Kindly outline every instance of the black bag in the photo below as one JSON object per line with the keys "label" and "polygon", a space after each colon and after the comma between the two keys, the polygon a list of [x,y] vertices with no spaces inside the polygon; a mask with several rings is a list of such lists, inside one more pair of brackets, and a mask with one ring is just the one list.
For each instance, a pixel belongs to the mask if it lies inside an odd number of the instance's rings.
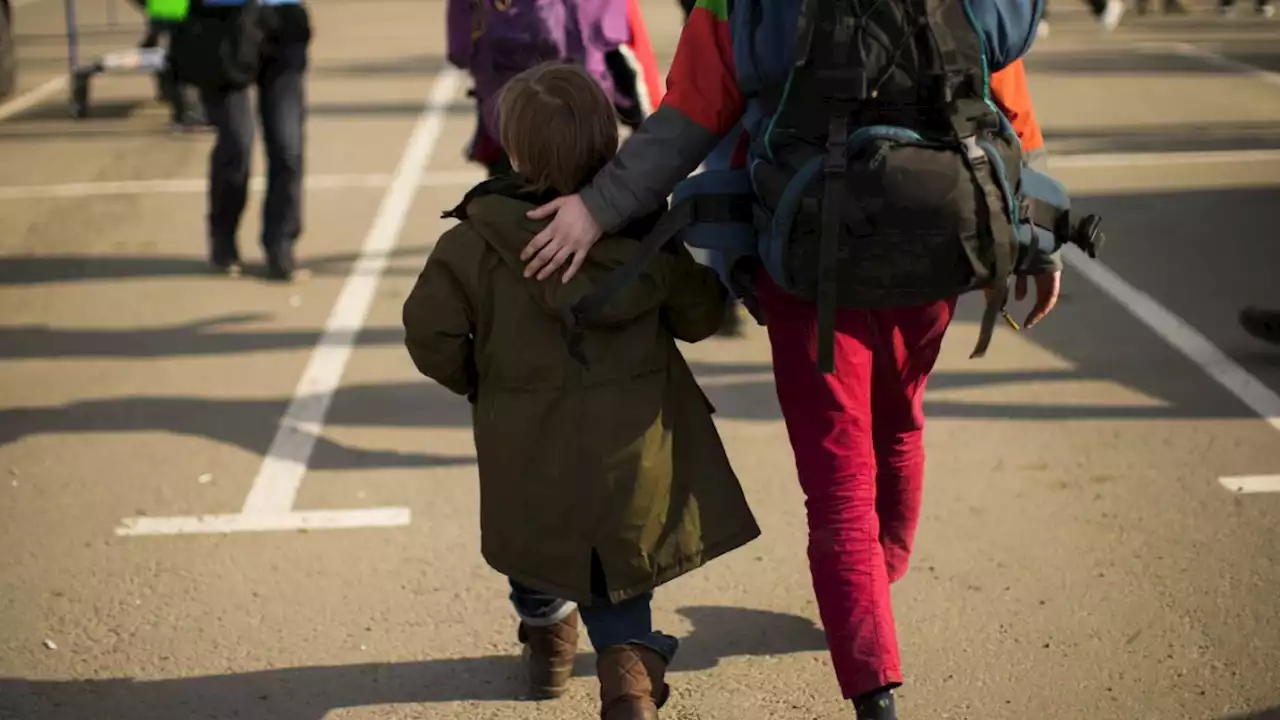
{"label": "black bag", "polygon": [[1022,163],[1018,141],[987,97],[988,81],[981,40],[963,2],[955,0],[914,0],[862,3],[852,0],[804,0],[797,24],[792,71],[785,81],[761,87],[759,99],[769,118],[768,130],[753,140],[752,180],[759,199],[757,231],[776,247],[784,287],[817,303],[819,318],[819,363],[830,369],[835,309],[913,306],[955,296],[983,286],[994,290],[976,353],[984,351],[996,314],[1004,306],[1006,282],[1015,269],[1018,250],[1013,202]]}
{"label": "black bag", "polygon": [[170,55],[178,81],[209,90],[226,90],[242,88],[254,83],[259,72],[264,35],[261,6],[257,0],[246,0],[242,6],[206,7],[198,0],[194,1],[188,18],[175,29]]}
{"label": "black bag", "polygon": [[[572,355],[582,328],[665,242],[677,236],[690,246],[709,250],[725,284],[741,298],[758,321],[765,321],[754,299],[754,272],[762,267],[782,289],[816,303],[818,366],[833,371],[836,310],[917,306],[982,288],[990,291],[973,356],[984,354],[1008,297],[1008,280],[1029,266],[1031,257],[1051,254],[1068,241],[1095,257],[1104,240],[1095,215],[1073,226],[1065,187],[1024,165],[1017,135],[991,99],[985,41],[964,0],[748,0],[739,16],[750,28],[740,82],[759,119],[753,124],[746,168],[714,169],[685,179],[674,191],[672,210],[645,241],[642,252],[581,300],[562,318]],[[788,73],[766,80],[750,68],[757,65],[756,29],[766,28],[764,6],[787,9],[799,5]]]}

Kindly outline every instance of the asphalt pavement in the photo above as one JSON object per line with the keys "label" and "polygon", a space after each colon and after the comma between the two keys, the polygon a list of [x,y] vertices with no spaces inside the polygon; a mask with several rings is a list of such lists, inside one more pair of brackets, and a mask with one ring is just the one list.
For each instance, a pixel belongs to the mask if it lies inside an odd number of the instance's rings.
{"label": "asphalt pavement", "polygon": [[[440,218],[482,174],[462,157],[475,118],[465,79],[444,64],[442,0],[311,0],[316,32],[308,94],[306,222],[300,252],[311,278],[285,287],[261,280],[256,190],[240,236],[250,271],[236,280],[205,273],[203,225],[208,133],[172,134],[147,76],[105,76],[95,81],[89,119],[67,116],[62,1],[30,0],[16,8],[21,87],[0,111],[0,719],[45,720],[590,718],[594,709],[593,657],[584,642],[570,694],[554,703],[521,701],[518,647],[502,581],[480,559],[474,456],[467,405],[416,374],[401,345],[400,307],[436,237],[450,224]],[[1037,42],[1027,63],[1056,174],[1071,186],[1078,206],[1102,214],[1110,241],[1100,261],[1071,256],[1061,308],[1026,334],[1001,329],[987,359],[968,360],[980,306],[966,299],[929,387],[929,471],[924,513],[911,573],[893,590],[908,683],[899,694],[903,718],[1091,720],[1280,719],[1280,350],[1249,338],[1234,320],[1244,304],[1280,306],[1280,22],[1217,18],[1205,4],[1186,17],[1128,17],[1115,34],[1102,34],[1079,5],[1055,1],[1049,36]],[[684,720],[851,718],[833,680],[805,563],[805,515],[771,380],[765,334],[753,328],[744,339],[715,339],[687,349],[764,532],[761,539],[658,592],[656,625],[683,638],[666,717]],[[127,3],[81,2],[83,55],[133,46],[143,30]],[[670,58],[682,18],[677,2],[646,0],[644,8],[660,57]]]}

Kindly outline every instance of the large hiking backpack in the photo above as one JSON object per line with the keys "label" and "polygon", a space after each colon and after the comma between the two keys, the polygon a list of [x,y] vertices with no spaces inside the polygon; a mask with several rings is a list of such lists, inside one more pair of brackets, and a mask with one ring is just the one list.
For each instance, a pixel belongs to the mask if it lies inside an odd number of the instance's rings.
{"label": "large hiking backpack", "polygon": [[[744,126],[751,140],[747,168],[708,170],[683,182],[673,195],[672,219],[667,223],[688,245],[712,250],[723,279],[753,309],[752,279],[761,264],[780,287],[818,305],[818,364],[824,372],[832,371],[836,309],[917,306],[985,287],[990,293],[974,357],[984,355],[1007,299],[1009,279],[1037,252],[1052,253],[1065,242],[1078,242],[1093,254],[1101,242],[1095,217],[1073,228],[1066,189],[1052,179],[1025,166],[1017,135],[989,96],[991,57],[1006,65],[1028,50],[1043,2],[992,0],[739,0],[729,12],[739,83],[749,100]],[[612,281],[579,303],[576,325],[607,300]]]}

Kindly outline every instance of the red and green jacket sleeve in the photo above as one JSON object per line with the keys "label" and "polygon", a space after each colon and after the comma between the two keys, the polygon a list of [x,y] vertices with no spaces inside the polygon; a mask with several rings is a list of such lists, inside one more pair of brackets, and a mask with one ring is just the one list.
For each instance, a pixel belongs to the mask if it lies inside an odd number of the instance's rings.
{"label": "red and green jacket sleeve", "polygon": [[631,219],[660,206],[678,183],[698,167],[725,134],[733,128],[744,112],[746,102],[737,84],[728,19],[728,0],[698,0],[683,30],[667,80],[667,91],[660,106],[622,146],[617,156],[582,192],[582,199],[603,231],[615,230]]}

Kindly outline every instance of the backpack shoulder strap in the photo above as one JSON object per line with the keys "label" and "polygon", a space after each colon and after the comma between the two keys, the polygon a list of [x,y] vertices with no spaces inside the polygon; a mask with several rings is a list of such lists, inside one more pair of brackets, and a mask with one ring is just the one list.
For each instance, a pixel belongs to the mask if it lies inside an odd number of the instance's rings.
{"label": "backpack shoulder strap", "polygon": [[582,347],[582,335],[586,326],[605,309],[614,298],[627,284],[636,280],[661,249],[695,219],[696,203],[691,198],[676,205],[661,217],[647,236],[642,240],[636,253],[625,263],[611,273],[588,293],[562,312],[563,332],[570,355],[585,368],[590,367]]}
{"label": "backpack shoulder strap", "polygon": [[[1018,252],[1016,235],[1012,226],[1016,221],[1016,208],[1001,157],[979,136],[985,131],[999,129],[999,113],[990,101],[990,76],[985,39],[977,25],[967,0],[923,0],[942,66],[945,99],[951,104],[951,122],[957,139],[964,143],[961,152],[981,207],[980,217],[985,219],[993,243],[991,248],[994,264],[989,277],[983,278],[990,286],[977,340],[971,358],[983,358],[992,339],[996,323],[1003,313],[1008,300],[1009,280],[1013,274]],[[962,50],[953,33],[965,26],[978,36],[978,58],[966,57],[974,49]],[[977,244],[978,237],[963,239],[966,244]],[[965,248],[972,253],[977,248]]]}

